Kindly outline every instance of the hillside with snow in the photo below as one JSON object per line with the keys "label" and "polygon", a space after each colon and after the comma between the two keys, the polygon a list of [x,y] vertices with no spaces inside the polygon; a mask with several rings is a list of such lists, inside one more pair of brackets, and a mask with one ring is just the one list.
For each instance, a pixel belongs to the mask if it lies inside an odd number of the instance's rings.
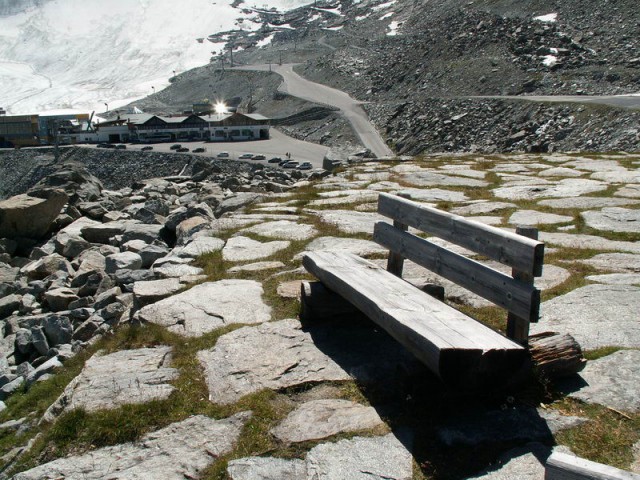
{"label": "hillside with snow", "polygon": [[[172,75],[208,63],[212,55],[219,54],[225,43],[212,43],[206,40],[211,35],[230,30],[258,31],[262,24],[251,3],[242,4],[231,0],[190,0],[186,3],[167,0],[4,0],[0,2],[0,104],[11,114],[66,110],[104,111],[106,102],[112,109],[149,94],[166,86]],[[268,7],[285,10],[313,3],[309,0],[271,0]]]}

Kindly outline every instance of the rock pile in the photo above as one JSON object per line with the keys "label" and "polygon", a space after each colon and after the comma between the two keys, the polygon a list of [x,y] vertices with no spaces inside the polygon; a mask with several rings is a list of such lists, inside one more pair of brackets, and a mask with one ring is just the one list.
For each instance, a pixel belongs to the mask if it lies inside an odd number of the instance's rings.
{"label": "rock pile", "polygon": [[[214,164],[198,161],[193,163],[190,176],[176,176],[136,181],[129,187],[109,190],[83,166],[76,163],[64,163],[34,185],[29,192],[0,202],[0,290],[0,401],[22,386],[48,377],[52,370],[120,323],[128,321],[139,311],[135,318],[144,322],[149,316],[150,305],[204,278],[202,269],[193,265],[194,259],[203,254],[222,250],[226,243],[215,236],[215,220],[262,198],[272,192],[288,191],[302,174],[238,165],[236,174],[225,173]],[[201,333],[235,321],[248,322],[243,313],[207,309],[207,298],[244,297],[246,312],[256,316],[256,322],[269,320],[269,309],[261,303],[252,306],[249,298],[254,291],[259,302],[262,287],[249,281],[231,280],[209,286],[205,284],[184,294],[190,310],[178,309],[190,319],[175,326],[182,333]],[[167,325],[175,322],[170,308],[167,312]],[[201,301],[200,306],[185,296],[194,295]],[[153,315],[154,321],[163,323],[161,317]],[[92,153],[74,152],[91,158]]]}

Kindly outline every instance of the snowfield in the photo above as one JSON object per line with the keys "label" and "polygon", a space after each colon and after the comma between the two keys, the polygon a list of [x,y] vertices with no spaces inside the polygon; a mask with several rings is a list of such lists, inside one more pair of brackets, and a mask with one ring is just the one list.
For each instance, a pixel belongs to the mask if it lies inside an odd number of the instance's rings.
{"label": "snowfield", "polygon": [[[63,109],[73,111],[105,111],[105,102],[112,109],[152,93],[152,86],[158,91],[166,86],[174,70],[178,73],[208,63],[212,55],[219,53],[223,45],[196,41],[218,32],[241,28],[252,32],[260,27],[256,12],[244,13],[241,8],[232,7],[233,0],[190,0],[186,2],[166,0],[49,0],[34,8],[31,1],[26,0],[20,12],[0,17],[0,103],[10,114],[37,113]],[[271,0],[268,6],[285,10],[311,4],[313,0]]]}

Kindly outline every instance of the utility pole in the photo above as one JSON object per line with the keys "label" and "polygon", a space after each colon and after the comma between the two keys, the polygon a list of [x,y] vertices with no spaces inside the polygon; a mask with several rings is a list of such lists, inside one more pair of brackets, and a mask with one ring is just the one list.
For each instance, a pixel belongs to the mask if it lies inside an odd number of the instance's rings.
{"label": "utility pole", "polygon": [[279,64],[281,67],[282,63],[282,50],[280,50],[279,53]]}
{"label": "utility pole", "polygon": [[58,126],[58,120],[53,120],[53,124],[54,144],[54,156],[56,164],[58,163],[59,159],[59,147]]}

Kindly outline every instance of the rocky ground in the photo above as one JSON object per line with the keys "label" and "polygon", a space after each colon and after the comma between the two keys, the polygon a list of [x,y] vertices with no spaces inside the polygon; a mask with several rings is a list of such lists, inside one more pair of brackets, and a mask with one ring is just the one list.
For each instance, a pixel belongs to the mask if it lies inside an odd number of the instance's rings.
{"label": "rocky ground", "polygon": [[[25,195],[0,203],[2,237],[39,236],[39,241],[3,239],[0,269],[2,334],[0,440],[4,475],[20,479],[63,478],[129,478],[303,479],[544,478],[544,461],[555,448],[622,468],[639,470],[640,396],[637,383],[640,337],[637,315],[640,305],[640,156],[622,153],[595,156],[575,154],[499,155],[434,155],[410,161],[361,163],[326,178],[267,180],[267,171],[231,173],[195,168],[187,174],[125,182],[107,188],[81,165],[55,167]],[[304,250],[349,250],[384,266],[386,252],[371,240],[377,196],[383,190],[503,228],[537,225],[547,246],[544,272],[537,285],[543,290],[542,319],[532,330],[572,333],[585,350],[589,363],[580,375],[552,384],[532,380],[504,391],[467,395],[445,389],[393,340],[362,317],[302,323],[298,318],[300,281],[310,278],[299,263]],[[435,281],[444,284],[447,302],[502,330],[505,316],[481,299],[407,261],[404,277],[417,285]],[[22,218],[40,219],[25,225]]]}

